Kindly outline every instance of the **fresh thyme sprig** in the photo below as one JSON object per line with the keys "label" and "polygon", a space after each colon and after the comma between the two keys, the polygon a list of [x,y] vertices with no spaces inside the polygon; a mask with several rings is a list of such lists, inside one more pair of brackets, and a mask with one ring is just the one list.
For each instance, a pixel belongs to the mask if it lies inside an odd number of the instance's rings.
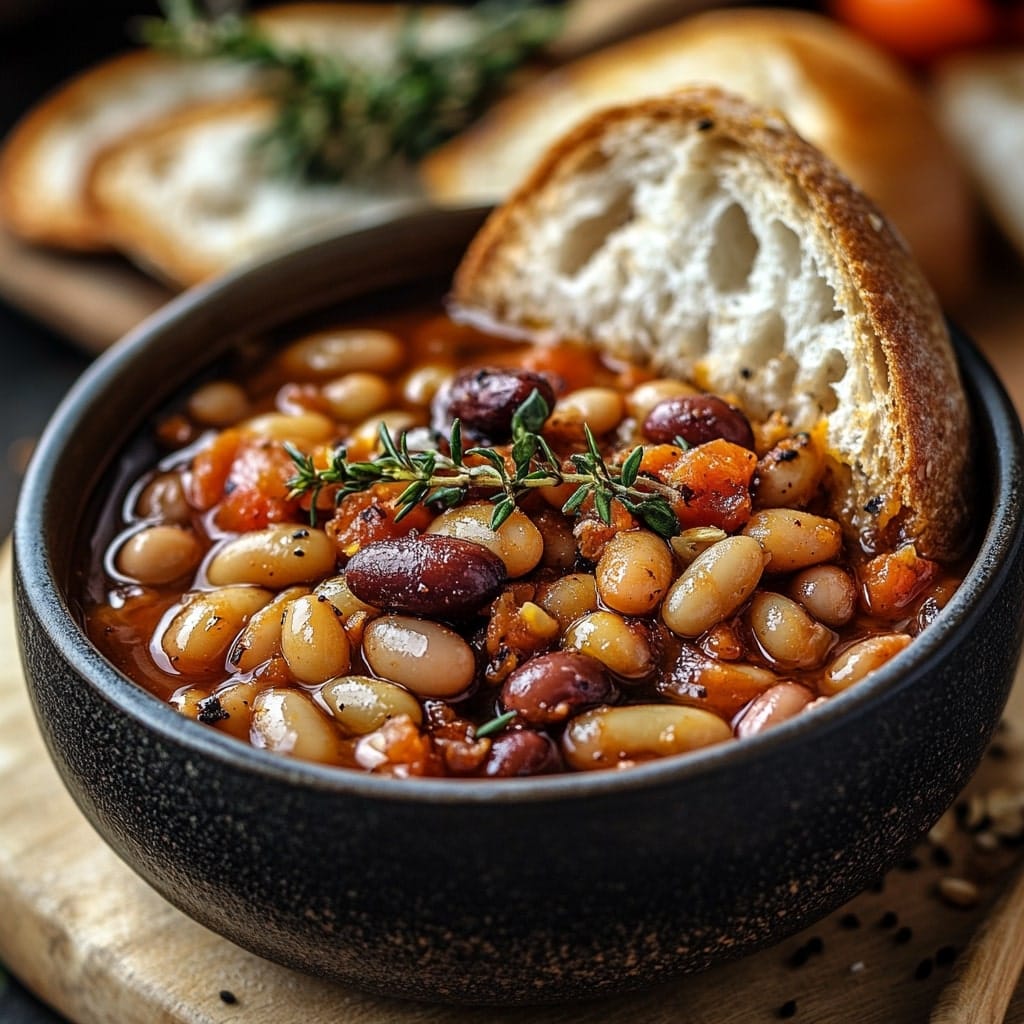
{"label": "fresh thyme sprig", "polygon": [[[407,485],[396,500],[399,520],[421,504],[447,510],[464,501],[471,489],[494,490],[491,526],[495,530],[510,517],[520,499],[533,488],[575,484],[576,489],[561,509],[567,514],[576,513],[591,496],[598,516],[606,525],[612,522],[612,501],[617,501],[659,535],[670,537],[679,532],[679,523],[670,501],[679,494],[670,486],[640,474],[644,447],[635,446],[620,466],[608,466],[588,425],[583,426],[587,449],[568,458],[575,471],[566,471],[540,431],[551,410],[536,388],[512,416],[511,471],[501,453],[493,448],[473,447],[464,450],[460,423],[457,419],[450,430],[448,455],[436,450],[410,452],[405,431],[396,440],[383,422],[379,433],[382,455],[370,461],[349,462],[344,448],[335,449],[327,467],[318,469],[312,458],[286,442],[285,447],[296,466],[296,474],[287,483],[290,499],[311,496],[310,519],[315,525],[318,498],[325,487],[337,486],[336,503],[381,482],[401,482]],[[467,465],[466,456],[484,460],[479,464]]]}
{"label": "fresh thyme sprig", "polygon": [[231,12],[213,18],[202,14],[196,0],[163,0],[164,19],[144,19],[141,30],[144,40],[158,49],[193,58],[223,58],[263,70],[265,87],[278,102],[277,118],[261,144],[274,170],[315,181],[369,176],[387,167],[415,161],[473,121],[497,95],[513,71],[559,32],[562,16],[557,9],[526,0],[483,3],[470,13],[474,27],[465,40],[441,48],[424,46],[419,29],[419,17],[413,8],[400,36],[394,61],[387,67],[370,67],[331,54],[280,44],[254,20]]}

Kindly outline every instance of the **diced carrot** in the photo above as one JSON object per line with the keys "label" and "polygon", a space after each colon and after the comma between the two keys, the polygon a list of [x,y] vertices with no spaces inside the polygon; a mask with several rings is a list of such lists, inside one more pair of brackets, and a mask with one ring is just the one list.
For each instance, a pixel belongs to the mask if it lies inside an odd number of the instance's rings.
{"label": "diced carrot", "polygon": [[884,553],[873,558],[864,566],[860,573],[864,599],[870,613],[883,618],[894,619],[901,617],[907,608],[937,576],[940,568],[938,563],[919,557],[913,544],[908,544],[893,552]]}
{"label": "diced carrot", "polygon": [[397,499],[406,487],[401,483],[378,483],[365,491],[348,495],[341,501],[333,518],[325,524],[325,530],[342,556],[350,557],[363,547],[375,541],[405,536],[414,530],[424,531],[434,519],[433,513],[421,504],[396,523],[398,510]]}
{"label": "diced carrot", "polygon": [[741,528],[750,517],[752,509],[750,487],[756,467],[757,460],[755,452],[722,439],[716,439],[681,453],[680,460],[662,472],[661,477],[681,492],[681,499],[676,508],[682,529],[698,526],[715,526],[730,532]]}

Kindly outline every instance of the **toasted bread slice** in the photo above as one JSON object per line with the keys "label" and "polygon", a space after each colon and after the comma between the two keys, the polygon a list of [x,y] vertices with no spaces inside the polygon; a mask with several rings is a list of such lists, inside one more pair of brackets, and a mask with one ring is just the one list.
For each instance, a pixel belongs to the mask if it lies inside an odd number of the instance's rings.
{"label": "toasted bread slice", "polygon": [[964,54],[948,59],[936,68],[934,82],[938,116],[957,147],[962,164],[968,168],[995,219],[1009,240],[1024,255],[1024,129],[1024,49],[999,52]]}
{"label": "toasted bread slice", "polygon": [[164,119],[110,147],[95,159],[87,187],[95,217],[110,241],[145,268],[173,284],[188,286],[262,254],[290,246],[307,234],[327,229],[346,219],[387,214],[413,195],[414,182],[398,178],[377,184],[373,190],[353,185],[312,185],[280,178],[269,172],[261,159],[258,141],[274,117],[274,103],[258,96],[198,105]]}
{"label": "toasted bread slice", "polygon": [[794,427],[821,439],[829,456],[832,509],[858,541],[870,547],[913,540],[923,554],[947,558],[963,547],[967,519],[968,410],[947,331],[936,298],[904,245],[875,206],[778,115],[713,89],[694,89],[600,112],[555,144],[509,201],[488,220],[468,251],[454,281],[452,303],[463,315],[502,323],[510,328],[577,338],[736,398],[756,417],[781,411]]}
{"label": "toasted bread slice", "polygon": [[945,303],[954,303],[964,296],[971,282],[974,219],[969,188],[918,87],[894,61],[845,28],[821,16],[796,11],[724,10],[698,15],[661,30],[609,48],[559,69],[501,101],[473,128],[434,152],[423,164],[424,185],[433,198],[446,202],[501,199],[520,179],[548,144],[580,119],[602,107],[664,93],[692,83],[714,84],[783,111],[798,131],[824,151],[881,207],[903,233]]}

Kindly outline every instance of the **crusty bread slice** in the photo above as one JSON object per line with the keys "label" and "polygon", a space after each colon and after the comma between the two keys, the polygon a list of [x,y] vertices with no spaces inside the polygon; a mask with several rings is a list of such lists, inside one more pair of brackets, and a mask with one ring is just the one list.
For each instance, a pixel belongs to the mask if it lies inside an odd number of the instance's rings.
{"label": "crusty bread slice", "polygon": [[86,190],[106,238],[142,266],[174,284],[189,286],[255,257],[292,245],[308,233],[322,231],[346,219],[384,215],[412,196],[415,182],[400,178],[376,183],[373,190],[354,185],[316,185],[295,182],[270,173],[261,159],[257,143],[274,118],[274,103],[259,96],[193,106],[111,146],[95,159]]}
{"label": "crusty bread slice", "polygon": [[150,120],[193,101],[239,92],[253,77],[247,69],[215,62],[196,64],[149,52],[138,52],[117,57],[83,73],[31,110],[7,138],[0,159],[0,220],[24,240],[78,250],[104,249],[107,243],[83,201],[82,185],[93,156],[104,146]]}
{"label": "crusty bread slice", "polygon": [[[226,62],[181,60],[146,50],[111,59],[77,76],[31,110],[7,137],[0,158],[0,221],[24,240],[78,250],[107,249],[108,241],[86,198],[84,187],[94,157],[110,145],[196,103],[242,94],[252,88],[258,77],[249,67]],[[277,42],[357,62],[365,67],[384,67],[395,58],[399,37],[407,20],[409,5],[391,4],[296,3],[266,9],[253,16],[259,25]],[[465,11],[439,5],[422,9],[417,23],[424,46],[439,45],[458,38],[472,24]]]}
{"label": "crusty bread slice", "polygon": [[500,199],[516,184],[548,144],[579,120],[603,107],[662,93],[693,83],[714,84],[783,111],[798,131],[824,151],[879,204],[905,236],[939,294],[947,304],[961,300],[970,285],[972,265],[973,213],[969,188],[917,85],[892,59],[832,20],[806,12],[754,9],[712,11],[606,49],[555,71],[500,101],[476,126],[437,150],[422,165],[426,189],[442,202]]}
{"label": "crusty bread slice", "polygon": [[934,69],[934,87],[938,116],[957,147],[962,164],[968,168],[995,219],[1009,240],[1024,255],[1024,96],[1024,49],[997,52],[965,54],[950,58]]}
{"label": "crusty bread slice", "polygon": [[580,338],[737,398],[757,417],[779,409],[794,426],[822,438],[831,462],[832,507],[849,531],[869,547],[912,539],[924,554],[948,558],[965,543],[969,415],[948,334],[935,296],[901,241],[874,205],[778,115],[711,88],[690,90],[600,112],[557,143],[505,205],[492,215],[470,247],[453,284],[452,302],[462,315],[500,322],[510,328]]}

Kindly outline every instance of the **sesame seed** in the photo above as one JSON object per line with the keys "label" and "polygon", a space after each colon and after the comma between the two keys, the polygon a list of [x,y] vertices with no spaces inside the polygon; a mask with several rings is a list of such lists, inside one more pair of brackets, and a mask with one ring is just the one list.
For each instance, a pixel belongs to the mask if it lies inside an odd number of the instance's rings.
{"label": "sesame seed", "polygon": [[864,961],[857,961],[849,965],[849,972],[855,974],[860,973],[865,970],[865,965]]}
{"label": "sesame seed", "polygon": [[917,966],[914,972],[915,979],[920,980],[925,980],[932,974],[933,966],[933,962],[931,958],[924,958]]}
{"label": "sesame seed", "polygon": [[913,932],[911,928],[907,926],[903,926],[894,934],[893,939],[895,943],[901,945],[909,943],[913,937]]}
{"label": "sesame seed", "polygon": [[938,882],[938,892],[943,901],[952,906],[963,908],[970,908],[976,906],[980,899],[980,893],[977,886],[968,880],[951,876],[947,876]]}
{"label": "sesame seed", "polygon": [[223,1003],[230,1005],[234,1005],[238,1003],[238,1000],[234,993],[227,989],[219,991],[219,997]]}
{"label": "sesame seed", "polygon": [[850,912],[843,915],[839,920],[839,926],[847,930],[853,930],[858,929],[861,925],[860,918],[854,913]]}
{"label": "sesame seed", "polygon": [[898,923],[898,916],[895,912],[890,910],[884,913],[878,923],[880,928],[887,929],[895,927]]}
{"label": "sesame seed", "polygon": [[955,960],[958,952],[954,946],[948,945],[940,948],[935,955],[935,963],[939,966],[943,967],[951,965]]}
{"label": "sesame seed", "polygon": [[936,845],[931,851],[931,860],[936,866],[943,867],[947,867],[951,866],[953,859],[946,847],[941,845]]}
{"label": "sesame seed", "polygon": [[781,1005],[777,1012],[777,1017],[781,1019],[789,1019],[795,1017],[797,1010],[796,1000],[792,999]]}

